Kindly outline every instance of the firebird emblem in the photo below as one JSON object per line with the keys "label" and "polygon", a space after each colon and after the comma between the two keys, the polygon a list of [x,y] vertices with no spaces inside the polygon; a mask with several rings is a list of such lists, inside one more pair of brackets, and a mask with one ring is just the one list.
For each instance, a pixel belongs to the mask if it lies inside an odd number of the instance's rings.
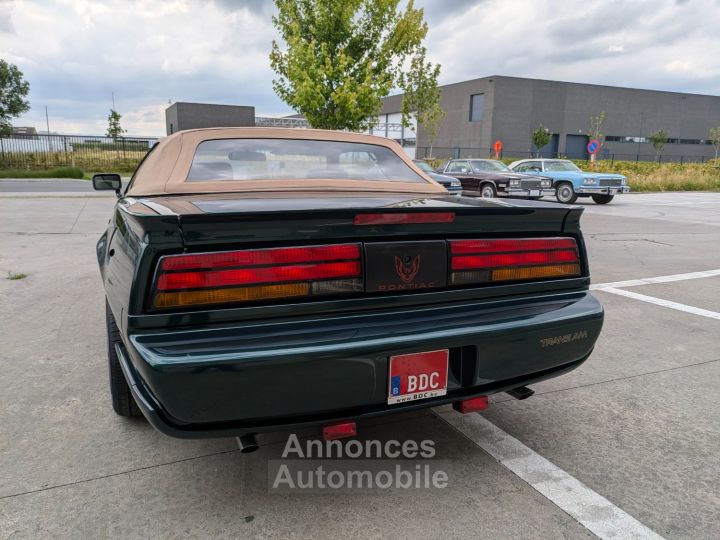
{"label": "firebird emblem", "polygon": [[395,256],[395,266],[397,274],[404,283],[409,283],[413,281],[420,268],[420,257],[419,255],[413,258],[406,256],[402,258]]}

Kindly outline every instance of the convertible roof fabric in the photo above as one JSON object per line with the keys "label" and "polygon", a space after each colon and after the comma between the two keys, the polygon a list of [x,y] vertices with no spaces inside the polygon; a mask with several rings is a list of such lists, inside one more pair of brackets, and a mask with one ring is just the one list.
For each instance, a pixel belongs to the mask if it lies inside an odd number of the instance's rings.
{"label": "convertible roof fabric", "polygon": [[[241,128],[210,128],[181,131],[162,139],[146,158],[136,172],[126,195],[131,196],[141,196],[192,193],[264,192],[310,191],[317,192],[382,192],[432,194],[447,194],[446,190],[420,170],[405,153],[400,145],[386,138],[354,133],[323,130],[284,128],[245,127]],[[381,181],[373,180],[311,178],[285,179],[186,181],[197,146],[204,141],[224,139],[243,139],[289,139],[351,142],[377,145],[389,148],[426,182]]]}

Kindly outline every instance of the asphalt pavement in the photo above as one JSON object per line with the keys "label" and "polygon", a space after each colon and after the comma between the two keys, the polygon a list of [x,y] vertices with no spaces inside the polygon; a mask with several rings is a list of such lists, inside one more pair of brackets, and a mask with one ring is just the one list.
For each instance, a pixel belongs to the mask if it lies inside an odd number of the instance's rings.
{"label": "asphalt pavement", "polygon": [[[587,538],[719,538],[720,508],[720,407],[720,216],[720,193],[673,193],[618,196],[610,205],[586,204],[582,222],[590,257],[594,292],[606,309],[606,323],[594,353],[582,367],[565,375],[533,386],[537,394],[524,402],[497,394],[482,415],[461,415],[443,408],[380,418],[359,425],[359,440],[434,440],[437,455],[430,461],[448,474],[448,487],[374,492],[281,492],[271,489],[271,466],[280,462],[289,434],[273,433],[260,437],[260,451],[241,455],[233,439],[191,441],[166,438],[144,422],[117,418],[110,406],[107,383],[103,294],[95,258],[95,244],[111,213],[114,197],[77,196],[75,180],[68,191],[10,191],[4,180],[0,184],[0,410],[0,538],[77,537],[177,538],[182,537],[321,538]],[[4,279],[10,272],[28,274],[24,279]],[[303,431],[300,439],[317,437],[316,431]]]}
{"label": "asphalt pavement", "polygon": [[[55,179],[0,179],[0,194],[5,193],[102,193],[94,191],[91,181],[82,179],[65,179],[57,178]],[[124,177],[123,184],[124,186],[129,179]],[[102,194],[112,195],[112,192],[106,192]]]}

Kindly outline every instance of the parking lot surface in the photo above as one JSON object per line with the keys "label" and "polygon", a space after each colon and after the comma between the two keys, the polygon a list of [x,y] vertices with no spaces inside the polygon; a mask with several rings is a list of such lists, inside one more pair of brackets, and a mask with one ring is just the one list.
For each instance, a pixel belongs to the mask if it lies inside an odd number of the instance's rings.
{"label": "parking lot surface", "polygon": [[[164,437],[144,422],[117,418],[110,407],[107,380],[103,295],[93,248],[111,213],[114,198],[14,191],[0,195],[0,521],[0,538],[75,537],[169,537],[206,536],[263,538],[410,537],[437,538],[545,538],[624,537],[717,538],[720,534],[720,406],[720,193],[628,194],[603,207],[588,202],[582,222],[589,253],[595,293],[606,309],[606,324],[595,351],[585,364],[571,373],[533,386],[536,396],[520,402],[503,393],[494,397],[482,417],[463,416],[443,408],[375,419],[358,425],[360,439],[435,440],[436,461],[446,467],[449,479],[447,488],[348,493],[278,493],[268,489],[268,463],[281,457],[288,433],[271,433],[260,438],[260,451],[241,455],[233,439],[186,441]],[[28,274],[24,279],[4,279],[9,272]],[[312,431],[300,433],[303,438],[318,436]]]}

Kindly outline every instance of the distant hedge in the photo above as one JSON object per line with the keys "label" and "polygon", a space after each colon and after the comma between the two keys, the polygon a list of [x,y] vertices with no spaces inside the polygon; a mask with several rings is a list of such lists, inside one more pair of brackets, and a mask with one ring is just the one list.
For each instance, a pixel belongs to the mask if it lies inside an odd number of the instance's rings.
{"label": "distant hedge", "polygon": [[25,169],[0,169],[0,178],[70,178],[81,179],[84,177],[84,173],[79,167],[56,167],[58,168],[44,169],[33,169],[29,170]]}

